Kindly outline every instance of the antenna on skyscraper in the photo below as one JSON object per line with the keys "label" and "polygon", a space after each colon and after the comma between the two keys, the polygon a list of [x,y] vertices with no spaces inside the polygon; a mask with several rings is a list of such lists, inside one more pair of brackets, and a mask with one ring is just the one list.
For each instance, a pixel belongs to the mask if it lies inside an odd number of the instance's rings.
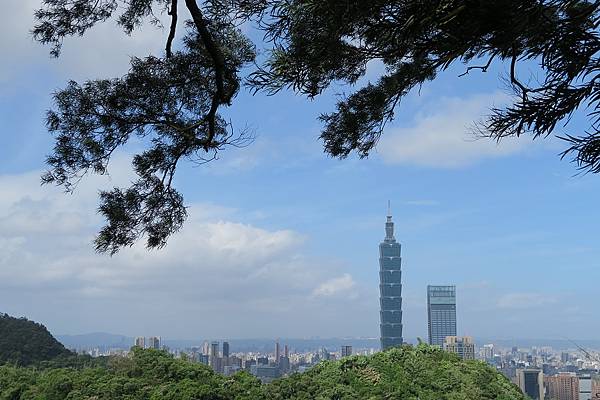
{"label": "antenna on skyscraper", "polygon": [[391,202],[392,201],[388,200],[388,211],[387,215],[390,216],[391,216]]}

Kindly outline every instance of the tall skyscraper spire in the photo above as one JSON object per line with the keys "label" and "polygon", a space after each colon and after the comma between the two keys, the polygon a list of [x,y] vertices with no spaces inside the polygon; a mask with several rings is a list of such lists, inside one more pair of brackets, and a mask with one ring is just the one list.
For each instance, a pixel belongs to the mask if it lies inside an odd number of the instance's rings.
{"label": "tall skyscraper spire", "polygon": [[385,228],[386,233],[385,242],[395,242],[394,233],[394,224],[392,220],[391,212],[390,207],[390,203],[388,199],[388,213]]}
{"label": "tall skyscraper spire", "polygon": [[384,241],[379,245],[380,255],[379,259],[380,267],[380,320],[381,346],[382,350],[401,345],[403,341],[402,334],[402,302],[401,293],[402,289],[401,280],[401,245],[396,240],[394,236],[394,225],[391,214],[389,200],[388,203],[388,214],[385,226],[386,235]]}

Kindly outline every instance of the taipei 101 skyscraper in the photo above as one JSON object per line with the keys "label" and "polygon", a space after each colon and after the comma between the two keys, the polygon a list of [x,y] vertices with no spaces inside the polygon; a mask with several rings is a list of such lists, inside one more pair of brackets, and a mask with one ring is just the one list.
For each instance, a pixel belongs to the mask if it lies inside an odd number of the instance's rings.
{"label": "taipei 101 skyscraper", "polygon": [[394,226],[388,202],[388,213],[385,228],[386,235],[384,241],[380,243],[379,247],[380,259],[379,257],[380,271],[380,321],[381,349],[385,350],[391,347],[399,346],[403,344],[402,331],[402,299],[401,295],[402,291],[401,278],[401,245],[396,240],[394,236]]}

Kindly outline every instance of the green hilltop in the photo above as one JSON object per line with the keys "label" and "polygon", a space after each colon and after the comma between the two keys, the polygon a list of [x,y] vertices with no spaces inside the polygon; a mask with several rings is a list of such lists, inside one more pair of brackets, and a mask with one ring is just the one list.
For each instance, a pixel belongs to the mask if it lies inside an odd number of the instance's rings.
{"label": "green hilltop", "polygon": [[8,363],[25,366],[55,359],[59,357],[69,357],[74,355],[68,350],[50,334],[44,325],[22,318],[17,318],[4,314],[0,313],[0,364]]}

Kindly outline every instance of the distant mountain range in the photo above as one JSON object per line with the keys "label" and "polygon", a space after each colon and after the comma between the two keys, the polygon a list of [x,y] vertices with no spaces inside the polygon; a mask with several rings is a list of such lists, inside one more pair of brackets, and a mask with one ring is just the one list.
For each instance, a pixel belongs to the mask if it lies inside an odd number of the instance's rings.
{"label": "distant mountain range", "polygon": [[100,332],[92,333],[76,335],[57,335],[56,338],[66,347],[70,349],[85,349],[98,347],[101,348],[118,348],[129,349],[133,344],[134,340],[133,338],[122,335]]}
{"label": "distant mountain range", "polygon": [[[279,341],[282,347],[287,344],[291,350],[302,352],[325,348],[331,351],[338,351],[342,345],[351,345],[356,349],[379,348],[379,338],[309,338],[305,339],[291,338],[280,338]],[[68,349],[87,349],[94,348],[107,349],[111,348],[128,349],[134,344],[134,338],[123,335],[99,332],[79,335],[59,335],[55,337]],[[567,339],[483,339],[475,338],[478,345],[492,343],[499,347],[508,348],[515,346],[521,348],[549,346],[557,350],[575,349],[577,345],[587,349],[600,349],[600,340],[577,340],[571,341]],[[263,339],[226,339],[229,343],[232,352],[273,352],[275,339],[267,338]],[[164,339],[163,344],[171,348],[182,348],[201,347],[205,339],[192,340],[178,339]],[[417,338],[407,340],[411,343],[417,343]],[[222,342],[224,339],[214,339]]]}

